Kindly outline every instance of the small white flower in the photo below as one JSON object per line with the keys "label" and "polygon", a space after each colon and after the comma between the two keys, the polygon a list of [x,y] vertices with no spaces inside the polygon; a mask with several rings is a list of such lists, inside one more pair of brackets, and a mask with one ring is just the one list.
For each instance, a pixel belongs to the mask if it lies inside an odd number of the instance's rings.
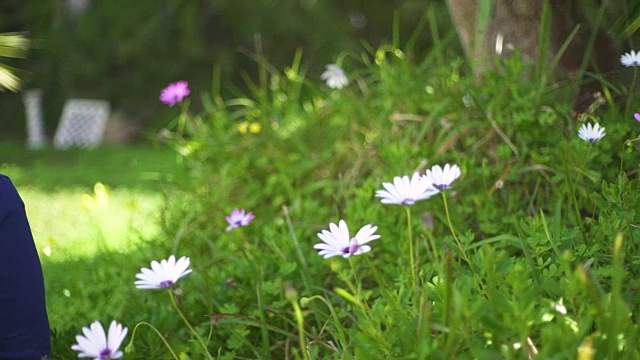
{"label": "small white flower", "polygon": [[112,321],[107,336],[100,322],[96,321],[90,325],[90,328],[83,327],[83,335],[76,335],[77,344],[72,345],[72,349],[79,352],[78,357],[88,357],[96,360],[119,359],[123,354],[119,349],[122,342],[127,335],[128,329],[115,321]]}
{"label": "small white flower", "polygon": [[635,67],[640,66],[640,52],[636,52],[632,50],[628,53],[626,53],[621,56],[620,60],[622,64],[628,67]]}
{"label": "small white flower", "polygon": [[377,190],[375,196],[383,199],[380,201],[384,204],[407,205],[412,205],[417,201],[426,199],[432,196],[439,191],[433,187],[432,182],[416,173],[410,178],[408,176],[398,177],[394,177],[393,184],[385,182],[381,185],[387,190]]}
{"label": "small white flower", "polygon": [[352,255],[357,255],[371,251],[371,247],[364,244],[377,239],[381,236],[373,233],[377,230],[377,226],[373,226],[369,224],[361,228],[357,233],[354,238],[350,238],[348,227],[344,220],[340,220],[338,225],[330,223],[330,231],[324,230],[316,235],[324,242],[314,245],[315,249],[319,250],[319,254],[325,258],[336,256],[342,256],[346,259]]}
{"label": "small white flower", "polygon": [[604,127],[601,127],[597,122],[593,127],[591,123],[586,123],[588,124],[583,124],[579,130],[579,136],[581,139],[591,143],[595,143],[596,142],[606,135]]}
{"label": "small white flower", "polygon": [[151,269],[146,268],[142,268],[140,273],[135,276],[140,280],[135,281],[136,287],[140,289],[163,289],[171,287],[174,284],[182,277],[192,272],[192,270],[188,268],[190,264],[190,258],[182,256],[176,263],[175,255],[171,255],[168,259],[163,260],[159,263],[155,260],[151,262]]}
{"label": "small white flower", "polygon": [[454,181],[461,175],[461,170],[456,164],[452,165],[446,164],[443,169],[438,165],[433,166],[430,170],[427,170],[425,176],[433,185],[437,190],[442,191],[449,188]]}
{"label": "small white flower", "polygon": [[328,86],[333,89],[340,89],[347,85],[348,85],[349,81],[346,76],[344,72],[341,68],[334,64],[328,64],[325,71],[321,75],[321,79],[326,81],[327,85]]}

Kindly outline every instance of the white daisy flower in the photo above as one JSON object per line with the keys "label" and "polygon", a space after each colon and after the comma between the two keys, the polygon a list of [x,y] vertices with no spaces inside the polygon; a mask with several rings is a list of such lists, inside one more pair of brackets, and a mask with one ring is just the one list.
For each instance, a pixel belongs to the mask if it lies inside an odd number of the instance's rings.
{"label": "white daisy flower", "polygon": [[346,76],[344,71],[341,68],[334,64],[328,64],[325,71],[321,75],[321,79],[326,81],[327,86],[333,89],[340,89],[347,85],[348,85],[349,81]]}
{"label": "white daisy flower", "polygon": [[461,170],[456,164],[452,165],[446,164],[443,169],[438,165],[433,166],[431,169],[426,171],[425,177],[429,182],[433,184],[432,186],[438,190],[442,191],[449,188],[454,181],[461,175]]}
{"label": "white daisy flower", "polygon": [[72,349],[79,352],[78,357],[82,358],[87,357],[97,360],[117,359],[123,356],[123,352],[118,350],[122,342],[127,335],[128,329],[115,321],[112,321],[107,336],[100,322],[96,321],[89,326],[91,328],[83,327],[83,335],[76,335],[77,344],[72,345]]}
{"label": "white daisy flower", "polygon": [[330,222],[329,231],[324,230],[316,235],[324,242],[314,245],[315,249],[319,250],[318,254],[326,258],[337,256],[342,256],[346,259],[352,255],[357,255],[371,251],[371,247],[364,244],[377,239],[381,236],[373,233],[377,230],[377,226],[367,225],[361,228],[353,238],[350,238],[348,227],[344,220],[340,220],[338,226]]}
{"label": "white daisy flower", "polygon": [[410,178],[408,176],[398,177],[394,177],[393,183],[384,182],[382,185],[387,190],[377,190],[375,196],[383,199],[380,201],[384,204],[405,205],[412,205],[417,201],[426,199],[432,196],[439,191],[433,187],[432,182],[416,173]]}
{"label": "white daisy flower", "polygon": [[605,136],[605,128],[601,127],[597,122],[593,127],[591,123],[586,123],[588,124],[583,124],[579,130],[579,136],[581,139],[591,143],[595,143]]}
{"label": "white daisy flower", "polygon": [[190,266],[190,258],[182,256],[176,263],[175,255],[171,255],[168,259],[162,260],[159,264],[156,260],[151,262],[151,269],[146,268],[142,268],[140,273],[135,276],[140,280],[135,281],[136,287],[140,289],[163,289],[171,287],[174,284],[182,277],[192,272],[192,270],[187,268]]}
{"label": "white daisy flower", "polygon": [[635,67],[640,66],[640,52],[636,52],[632,50],[628,53],[626,53],[621,56],[620,60],[622,64],[628,67]]}

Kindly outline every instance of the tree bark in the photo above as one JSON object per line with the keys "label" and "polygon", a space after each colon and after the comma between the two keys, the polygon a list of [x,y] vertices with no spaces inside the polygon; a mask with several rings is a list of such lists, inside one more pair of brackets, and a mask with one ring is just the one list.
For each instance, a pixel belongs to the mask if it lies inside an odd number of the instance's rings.
{"label": "tree bark", "polygon": [[[476,21],[478,9],[478,0],[446,0],[449,10],[467,57],[471,60],[476,74],[480,74],[494,63],[496,57],[508,55],[518,49],[524,61],[538,61],[539,38],[544,2],[543,0],[493,0],[492,15],[487,28],[482,32],[477,31]],[[611,39],[602,31],[592,29],[580,9],[579,0],[550,0],[551,19],[549,48],[545,49],[547,54],[545,61],[549,63],[578,26],[578,31],[563,54],[555,70],[556,75],[563,77],[572,76],[580,69],[593,33],[597,31],[589,61],[590,69],[605,73],[609,73],[618,67],[616,50]]]}

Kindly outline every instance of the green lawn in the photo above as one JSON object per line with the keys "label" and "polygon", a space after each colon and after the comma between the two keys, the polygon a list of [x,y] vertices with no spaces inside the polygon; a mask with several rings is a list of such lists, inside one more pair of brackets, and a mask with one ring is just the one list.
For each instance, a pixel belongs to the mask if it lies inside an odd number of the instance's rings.
{"label": "green lawn", "polygon": [[141,239],[153,238],[158,232],[157,221],[162,202],[161,179],[167,179],[175,170],[176,164],[173,155],[169,152],[148,146],[118,147],[108,147],[89,150],[75,150],[58,151],[51,149],[31,151],[14,144],[0,146],[0,172],[12,178],[24,201],[40,255],[52,261],[59,261],[80,256],[92,256],[101,251],[127,252]]}
{"label": "green lawn", "polygon": [[[100,316],[116,316],[126,302],[126,293],[120,293],[120,297],[114,296],[114,286],[119,286],[122,281],[114,277],[114,272],[129,268],[131,282],[136,271],[148,261],[142,255],[159,236],[159,222],[163,201],[162,185],[177,169],[174,155],[170,152],[147,145],[120,147],[107,147],[90,150],[75,150],[59,151],[52,149],[32,151],[16,144],[1,144],[0,149],[0,172],[12,178],[24,201],[38,251],[42,261],[46,284],[48,308],[52,328],[71,336],[78,331],[83,321],[87,323]],[[64,338],[64,342],[70,344],[71,338]],[[105,308],[114,313],[105,314]]]}

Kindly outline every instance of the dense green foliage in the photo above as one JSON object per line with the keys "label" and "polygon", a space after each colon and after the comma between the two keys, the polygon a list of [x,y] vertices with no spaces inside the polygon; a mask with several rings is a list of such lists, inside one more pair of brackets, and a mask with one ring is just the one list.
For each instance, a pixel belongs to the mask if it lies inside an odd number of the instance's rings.
{"label": "dense green foliage", "polygon": [[[454,38],[435,38],[433,51],[416,63],[397,45],[384,46],[356,57],[349,55],[340,58],[352,81],[348,88],[333,91],[306,77],[299,56],[281,73],[265,63],[249,97],[225,99],[215,89],[184,103],[176,120],[161,138],[181,156],[188,174],[181,182],[182,190],[172,195],[164,225],[168,235],[167,254],[191,256],[194,272],[179,283],[179,303],[208,344],[208,352],[219,359],[244,358],[524,358],[538,354],[543,358],[637,358],[640,354],[637,340],[638,242],[637,150],[625,141],[638,132],[631,112],[620,112],[614,100],[631,96],[623,83],[609,83],[602,99],[594,98],[593,112],[572,117],[570,103],[574,86],[548,85],[547,75],[535,71],[535,67],[509,58],[479,80],[468,75],[465,65],[447,50]],[[373,195],[383,181],[446,162],[460,165],[463,175],[445,195],[450,215],[446,211],[439,195],[408,208],[380,204]],[[379,226],[380,239],[372,243],[373,252],[347,259],[322,259],[313,248],[319,231],[344,218],[353,229],[368,223]],[[161,329],[176,352],[195,358],[205,358],[198,341],[184,341],[193,337],[161,292],[135,295],[156,305],[125,321],[150,321]],[[233,208],[246,208],[258,217],[249,226],[226,232],[224,218]],[[577,128],[586,121],[598,121],[608,132],[604,139],[591,145],[577,137]],[[150,331],[138,330],[151,336],[147,339],[136,338],[131,358],[148,358],[148,351],[162,351],[163,346]],[[407,253],[412,240],[419,254],[417,286],[413,284]],[[201,100],[203,112],[189,112],[189,105]]]}
{"label": "dense green foliage", "polygon": [[[306,66],[307,57],[319,56],[315,49],[281,54],[291,60],[290,65],[273,64],[270,50],[250,48],[259,66],[255,76],[245,76],[245,95],[227,89],[224,64],[191,82],[192,96],[169,111],[175,118],[158,137],[158,144],[174,150],[183,166],[181,172],[167,167],[166,206],[159,220],[163,233],[147,245],[124,254],[109,248],[93,257],[60,262],[50,272],[64,275],[48,281],[55,289],[73,283],[73,312],[54,329],[54,359],[76,357],[70,346],[82,327],[97,319],[106,324],[114,318],[129,327],[127,359],[171,359],[163,338],[180,358],[207,358],[197,338],[205,339],[211,357],[222,359],[319,358],[353,359],[528,358],[640,358],[637,293],[640,289],[638,246],[638,153],[633,139],[640,131],[631,114],[640,107],[624,80],[610,80],[589,114],[571,115],[576,83],[553,84],[541,67],[507,58],[480,79],[472,76],[457,50],[455,33],[439,31],[435,20],[440,12],[433,9],[424,17],[432,47],[423,57],[415,47],[421,30],[393,33],[391,45],[365,46],[365,52],[344,51],[334,60],[348,72],[350,86],[332,91],[318,81],[318,69]],[[460,165],[462,174],[451,190],[407,208],[380,204],[374,193],[393,178],[447,163]],[[174,255],[191,257],[193,271],[172,289],[179,308],[199,332],[196,338],[173,308],[166,292],[134,289],[135,274],[152,261]],[[371,243],[372,252],[350,258],[323,259],[312,246],[320,241],[316,234],[344,218],[353,231],[366,224],[376,225],[381,238]],[[143,75],[125,90],[160,87],[199,68],[195,49],[187,45],[184,66],[144,68],[158,77],[149,82]],[[224,217],[234,208],[245,208],[257,216],[250,225],[227,232]],[[577,138],[577,129],[585,121],[601,123],[608,135],[591,145]],[[170,13],[185,22],[205,17],[197,3]],[[82,70],[95,75],[67,77],[81,88],[104,75],[99,65]],[[416,285],[408,262],[409,244],[413,244],[419,259]],[[98,181],[116,182],[121,173],[106,171],[96,180],[79,175],[85,185]],[[52,295],[57,308],[65,303],[65,294]],[[129,58],[143,63],[142,54],[130,49]],[[270,15],[267,2],[252,10]],[[138,40],[151,51],[162,44]],[[181,28],[196,38],[203,34],[187,26]],[[143,322],[152,324],[160,334],[145,326],[135,327]],[[127,102],[129,95],[112,92]]]}

